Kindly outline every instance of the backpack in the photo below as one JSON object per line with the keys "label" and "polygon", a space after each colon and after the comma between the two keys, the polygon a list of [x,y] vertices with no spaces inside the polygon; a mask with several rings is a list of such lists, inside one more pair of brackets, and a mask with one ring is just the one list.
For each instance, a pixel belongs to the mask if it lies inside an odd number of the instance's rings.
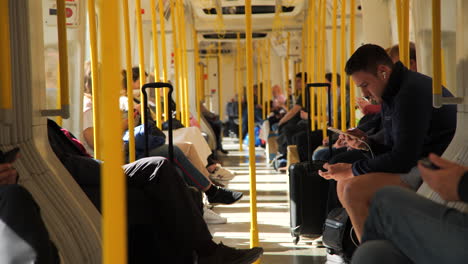
{"label": "backpack", "polygon": [[327,249],[328,254],[335,254],[340,256],[346,261],[350,261],[353,254],[357,247],[355,242],[357,239],[355,235],[352,231],[352,225],[348,215],[344,208],[336,208],[331,210],[327,217],[324,225],[323,238],[323,243]]}

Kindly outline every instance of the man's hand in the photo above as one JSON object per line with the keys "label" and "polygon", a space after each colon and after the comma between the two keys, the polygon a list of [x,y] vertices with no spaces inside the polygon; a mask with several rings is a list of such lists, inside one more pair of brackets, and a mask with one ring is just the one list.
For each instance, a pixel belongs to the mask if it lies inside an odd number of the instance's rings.
{"label": "man's hand", "polygon": [[344,163],[339,163],[331,165],[327,163],[325,163],[323,167],[328,171],[322,171],[320,170],[318,171],[319,175],[328,180],[333,179],[337,181],[338,181],[354,177],[354,176],[352,172],[352,164]]}
{"label": "man's hand", "polygon": [[337,148],[342,148],[347,146],[347,144],[346,140],[345,140],[340,137],[338,139],[333,146],[333,147],[339,149]]}
{"label": "man's hand", "polygon": [[0,164],[0,185],[9,184],[15,184],[17,180],[17,172],[14,168],[10,163],[2,163],[4,164]]}
{"label": "man's hand", "polygon": [[419,163],[417,168],[420,170],[423,180],[436,192],[446,201],[459,201],[460,199],[458,192],[458,185],[461,178],[468,169],[468,167],[462,166],[452,162],[445,160],[434,154],[429,154],[429,160],[439,167],[441,168],[437,170],[430,169],[425,167]]}

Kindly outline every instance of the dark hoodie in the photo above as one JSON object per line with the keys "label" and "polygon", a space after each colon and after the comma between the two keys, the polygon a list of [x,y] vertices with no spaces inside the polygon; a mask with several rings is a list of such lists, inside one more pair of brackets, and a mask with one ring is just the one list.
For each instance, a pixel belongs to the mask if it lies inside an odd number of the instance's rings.
{"label": "dark hoodie", "polygon": [[[374,172],[405,173],[415,166],[418,160],[431,152],[441,155],[448,146],[452,139],[456,128],[456,114],[457,110],[455,105],[446,105],[440,108],[433,108],[432,103],[432,78],[419,73],[410,71],[400,62],[396,62],[394,66],[390,78],[382,96],[383,101],[381,115],[384,132],[384,144],[392,150],[368,160],[360,160],[352,164],[353,175],[359,175]],[[449,97],[453,96],[447,89],[443,87],[443,97]]]}

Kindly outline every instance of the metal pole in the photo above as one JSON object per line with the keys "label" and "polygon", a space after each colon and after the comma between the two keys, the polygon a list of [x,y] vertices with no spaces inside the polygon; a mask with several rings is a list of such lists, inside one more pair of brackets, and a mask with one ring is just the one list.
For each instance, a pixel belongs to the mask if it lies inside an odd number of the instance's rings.
{"label": "metal pole", "polygon": [[341,110],[341,131],[347,131],[346,122],[346,116],[347,111],[346,104],[346,75],[345,71],[346,55],[346,0],[342,0],[341,3],[341,53],[340,51],[341,59],[341,83],[340,88]]}
{"label": "metal pole", "polygon": [[[160,78],[159,71],[159,47],[157,37],[157,28],[156,5],[156,0],[151,0],[151,10],[152,24],[151,22],[152,30],[153,51],[154,55],[154,68],[155,82],[159,82]],[[159,93],[159,90],[155,90],[155,105],[156,125],[157,127],[162,128],[162,124],[161,113],[162,113]]]}
{"label": "metal pole", "polygon": [[121,141],[121,132],[122,130],[120,122],[115,122],[115,117],[120,117],[119,100],[119,90],[115,88],[120,86],[120,67],[121,63],[120,58],[120,32],[115,28],[119,28],[120,18],[118,5],[108,5],[108,1],[103,0],[99,0],[99,11],[100,25],[99,29],[101,57],[100,79],[102,84],[102,91],[100,98],[100,104],[102,111],[102,118],[99,122],[102,128],[102,134],[98,141],[101,145],[102,157],[103,162],[101,171],[102,193],[102,213],[103,247],[103,264],[122,264],[127,262],[127,236],[126,232],[127,228],[126,213],[126,177],[122,171],[123,159],[122,145],[116,143]]}
{"label": "metal pole", "polygon": [[252,13],[251,0],[246,0],[245,3],[246,27],[246,56],[247,78],[247,85],[248,93],[247,97],[248,111],[248,123],[249,145],[249,156],[250,188],[250,198],[251,226],[251,231],[250,229],[251,236],[250,243],[251,247],[256,247],[259,243],[259,238],[257,226],[257,212],[256,189],[256,174],[255,147],[254,140],[255,142],[254,129],[254,111],[253,88],[253,64],[252,27]]}
{"label": "metal pole", "polygon": [[127,82],[126,84],[127,88],[128,108],[128,114],[129,148],[129,161],[134,163],[136,154],[135,152],[135,148],[134,125],[135,127],[133,114],[134,104],[132,88],[132,62],[130,33],[129,18],[128,0],[125,0],[122,2],[123,6],[124,29],[125,41],[126,75]]}

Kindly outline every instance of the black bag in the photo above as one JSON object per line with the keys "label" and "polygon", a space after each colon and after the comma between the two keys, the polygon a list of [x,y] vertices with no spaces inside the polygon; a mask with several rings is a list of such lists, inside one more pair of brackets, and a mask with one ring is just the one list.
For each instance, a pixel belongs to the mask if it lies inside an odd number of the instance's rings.
{"label": "black bag", "polygon": [[[318,174],[318,170],[323,170],[323,165],[326,161],[311,161],[312,152],[310,127],[311,117],[309,114],[307,129],[308,143],[308,161],[295,164],[292,164],[289,168],[290,208],[290,219],[291,235],[295,238],[293,243],[297,244],[301,235],[318,236],[322,234],[323,228],[323,224],[325,220],[327,211],[326,210],[328,194],[329,182],[323,178]],[[316,83],[307,85],[306,94],[308,110],[310,109],[309,92],[311,87],[321,87],[325,86],[329,87],[328,83]],[[331,144],[330,146],[330,154],[331,152]],[[329,117],[331,116],[329,112]]]}
{"label": "black bag", "polygon": [[[144,84],[142,88],[143,102],[143,107],[145,110],[144,120],[145,128],[145,156],[148,157],[149,155],[149,134],[146,132],[151,130],[149,128],[150,124],[149,119],[150,114],[148,109],[148,98],[146,90],[148,88],[169,88],[168,97],[169,102],[173,101],[171,97],[173,91],[173,87],[170,83],[156,82],[154,83],[148,83]],[[173,134],[172,136],[173,128],[173,122],[172,115],[169,114],[168,123],[168,136],[169,150],[168,148],[169,155],[169,159],[172,163],[174,159],[173,150]],[[167,103],[167,113],[172,113],[173,108],[171,103]]]}
{"label": "black bag", "polygon": [[352,231],[352,227],[351,222],[347,213],[344,208],[335,208],[329,213],[325,222],[323,234],[323,242],[327,249],[327,253],[339,255],[346,261],[350,261],[353,253],[357,247],[355,243],[357,239],[355,235]]}

